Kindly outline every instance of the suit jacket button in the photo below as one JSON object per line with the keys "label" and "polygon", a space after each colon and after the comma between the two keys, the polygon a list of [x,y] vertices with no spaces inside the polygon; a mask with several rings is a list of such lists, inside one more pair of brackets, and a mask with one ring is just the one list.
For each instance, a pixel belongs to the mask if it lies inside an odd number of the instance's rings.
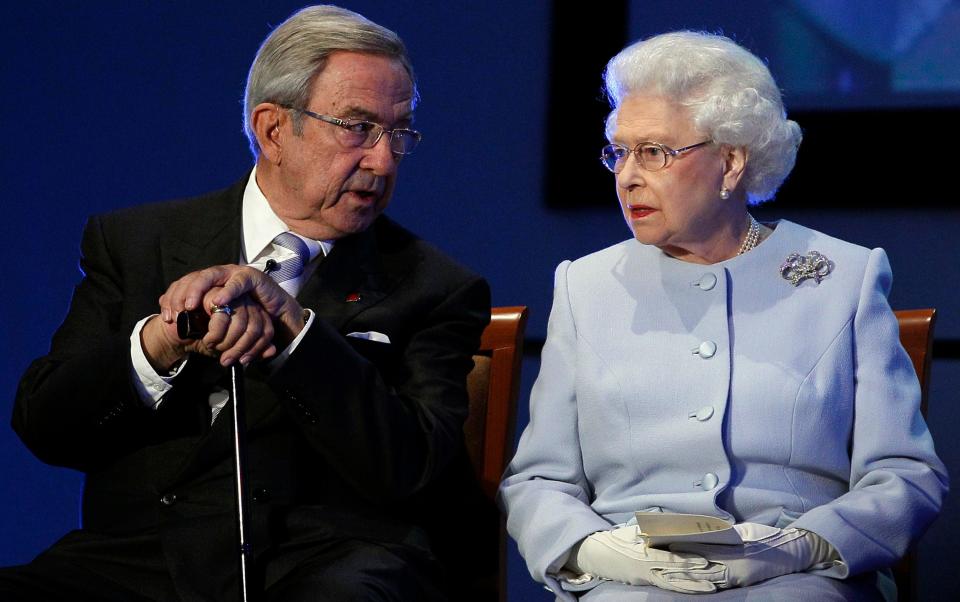
{"label": "suit jacket button", "polygon": [[693,284],[701,289],[701,290],[706,291],[713,289],[717,282],[717,278],[714,274],[710,273],[705,273],[698,281]]}
{"label": "suit jacket button", "polygon": [[712,473],[706,473],[701,480],[695,482],[694,486],[700,488],[705,491],[709,491],[715,488],[719,485],[719,479],[716,474]]}
{"label": "suit jacket button", "polygon": [[172,506],[176,502],[177,496],[171,493],[163,495],[160,500],[163,505],[168,506]]}
{"label": "suit jacket button", "polygon": [[252,493],[252,497],[255,502],[267,502],[271,498],[269,491],[263,487],[259,487],[254,489]]}
{"label": "suit jacket button", "polygon": [[704,341],[697,347],[692,350],[693,354],[699,355],[703,359],[710,359],[717,353],[717,345],[712,341]]}
{"label": "suit jacket button", "polygon": [[696,411],[688,413],[688,417],[692,419],[694,418],[699,421],[703,422],[709,420],[713,416],[714,412],[714,408],[711,406],[704,406],[704,407]]}

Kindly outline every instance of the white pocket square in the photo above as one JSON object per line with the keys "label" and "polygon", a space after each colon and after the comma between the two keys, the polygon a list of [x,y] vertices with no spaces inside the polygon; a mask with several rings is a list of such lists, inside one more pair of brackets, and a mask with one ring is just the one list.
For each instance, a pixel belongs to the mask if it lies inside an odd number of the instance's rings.
{"label": "white pocket square", "polygon": [[345,335],[348,337],[358,338],[381,343],[390,344],[391,342],[387,335],[376,331],[370,331],[366,332],[355,332]]}

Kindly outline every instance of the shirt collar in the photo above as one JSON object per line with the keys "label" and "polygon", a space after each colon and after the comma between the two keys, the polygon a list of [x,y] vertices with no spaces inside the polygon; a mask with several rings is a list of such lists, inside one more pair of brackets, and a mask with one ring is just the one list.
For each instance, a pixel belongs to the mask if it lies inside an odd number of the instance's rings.
{"label": "shirt collar", "polygon": [[[279,234],[291,229],[276,215],[256,181],[256,166],[251,173],[244,191],[242,205],[242,219],[243,261],[250,264],[269,247],[273,239]],[[306,243],[310,250],[310,259],[312,260],[322,253],[325,257],[333,248],[333,241],[316,241],[299,235]]]}

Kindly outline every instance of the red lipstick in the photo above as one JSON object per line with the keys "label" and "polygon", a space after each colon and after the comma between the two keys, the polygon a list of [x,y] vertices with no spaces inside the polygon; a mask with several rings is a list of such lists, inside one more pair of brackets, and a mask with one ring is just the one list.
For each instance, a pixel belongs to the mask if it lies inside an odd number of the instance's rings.
{"label": "red lipstick", "polygon": [[655,209],[644,205],[629,205],[628,207],[631,217],[635,219],[640,219],[646,217],[656,211]]}

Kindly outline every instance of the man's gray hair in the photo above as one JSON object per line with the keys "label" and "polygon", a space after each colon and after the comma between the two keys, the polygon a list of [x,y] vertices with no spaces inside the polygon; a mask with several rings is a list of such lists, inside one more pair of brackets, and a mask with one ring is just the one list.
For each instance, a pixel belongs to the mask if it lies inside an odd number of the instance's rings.
{"label": "man's gray hair", "polygon": [[638,93],[656,95],[689,108],[695,127],[716,143],[747,148],[748,160],[743,179],[749,203],[755,204],[772,198],[793,167],[802,135],[798,124],[787,119],[780,93],[767,67],[759,58],[726,37],[700,32],[680,31],[656,36],[631,44],[610,60],[604,75],[607,93],[612,109],[607,121],[607,136],[611,135],[616,123],[617,109],[627,96]]}
{"label": "man's gray hair", "polygon": [[[255,158],[259,153],[259,146],[251,122],[252,112],[258,104],[269,102],[303,109],[309,100],[313,81],[325,66],[329,55],[339,51],[358,52],[387,56],[400,62],[410,77],[414,92],[413,103],[419,99],[414,72],[402,40],[392,31],[377,24],[354,12],[332,5],[321,5],[301,9],[272,31],[260,47],[248,75],[244,103],[244,128]],[[302,131],[302,115],[294,110],[291,114],[294,131],[298,136]]]}

